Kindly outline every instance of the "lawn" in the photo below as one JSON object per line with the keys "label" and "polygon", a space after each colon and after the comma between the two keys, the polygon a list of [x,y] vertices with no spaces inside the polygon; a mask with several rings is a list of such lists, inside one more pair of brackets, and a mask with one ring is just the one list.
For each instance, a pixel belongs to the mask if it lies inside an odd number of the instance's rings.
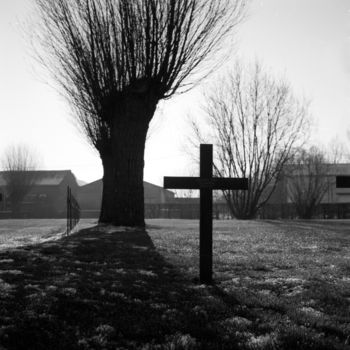
{"label": "lawn", "polygon": [[342,221],[285,222],[281,221],[218,221],[214,223],[214,286],[205,286],[198,283],[198,221],[164,220],[148,220],[147,232],[106,227],[89,228],[55,241],[0,251],[0,349],[229,349],[350,349],[350,222]]}
{"label": "lawn", "polygon": [[[11,248],[29,244],[40,243],[47,240],[59,239],[66,231],[66,219],[24,219],[26,220],[18,219],[6,219],[4,220],[0,220],[0,249]],[[96,220],[88,219],[82,219],[79,224],[78,229],[84,228],[90,226]]]}

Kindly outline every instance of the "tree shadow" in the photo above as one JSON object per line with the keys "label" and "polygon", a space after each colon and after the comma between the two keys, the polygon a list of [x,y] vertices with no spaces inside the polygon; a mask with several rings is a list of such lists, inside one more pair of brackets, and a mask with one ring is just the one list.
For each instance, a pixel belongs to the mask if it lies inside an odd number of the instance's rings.
{"label": "tree shadow", "polygon": [[0,317],[0,344],[7,349],[93,349],[138,348],[145,344],[169,344],[186,342],[193,345],[199,341],[203,344],[219,344],[222,335],[216,323],[228,312],[227,305],[219,300],[211,302],[210,291],[204,286],[193,283],[176,268],[167,262],[156,250],[150,237],[145,230],[111,231],[106,228],[95,227],[83,230],[75,234],[57,241],[0,252],[0,263],[2,287],[8,286],[7,293],[0,294],[0,307],[2,311]]}

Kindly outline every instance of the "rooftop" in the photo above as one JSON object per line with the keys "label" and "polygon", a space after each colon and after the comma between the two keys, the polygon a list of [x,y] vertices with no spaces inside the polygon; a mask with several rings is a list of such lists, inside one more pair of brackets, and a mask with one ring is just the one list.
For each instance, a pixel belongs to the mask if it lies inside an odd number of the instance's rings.
{"label": "rooftop", "polygon": [[[39,170],[37,171],[30,171],[26,172],[29,174],[33,174],[33,175],[35,179],[35,183],[33,184],[40,186],[50,186],[59,185],[64,179],[67,175],[72,175],[74,176],[71,170]],[[3,171],[1,172],[0,173],[0,186],[6,186],[6,181],[4,175],[9,172]]]}

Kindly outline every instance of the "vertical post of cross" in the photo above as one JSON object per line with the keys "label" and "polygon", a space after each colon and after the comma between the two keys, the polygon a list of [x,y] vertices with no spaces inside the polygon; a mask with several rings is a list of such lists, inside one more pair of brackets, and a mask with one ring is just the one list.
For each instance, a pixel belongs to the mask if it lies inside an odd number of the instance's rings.
{"label": "vertical post of cross", "polygon": [[67,224],[66,235],[68,235],[69,231],[69,216],[70,218],[69,211],[69,205],[70,207],[69,198],[69,186],[67,186],[67,192],[66,203],[67,211],[66,215],[67,219],[66,226]]}
{"label": "vertical post of cross", "polygon": [[[201,282],[209,284],[212,283],[212,224],[213,226],[212,217],[212,189],[208,187],[200,188],[200,278]],[[213,150],[213,146],[210,144],[200,144],[200,178],[208,180],[212,178]]]}
{"label": "vertical post of cross", "polygon": [[73,226],[73,214],[72,199],[72,195],[71,188],[69,188],[69,198],[70,206],[69,204],[70,210],[70,231],[72,230]]}

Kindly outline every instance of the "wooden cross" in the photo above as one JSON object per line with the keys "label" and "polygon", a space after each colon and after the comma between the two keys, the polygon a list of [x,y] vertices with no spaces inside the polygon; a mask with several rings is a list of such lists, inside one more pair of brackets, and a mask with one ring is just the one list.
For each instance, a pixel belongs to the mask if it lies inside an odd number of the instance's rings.
{"label": "wooden cross", "polygon": [[213,146],[210,144],[200,144],[200,177],[164,177],[164,188],[177,189],[200,189],[200,276],[200,283],[211,284],[212,282],[212,210],[212,190],[248,190],[248,178],[212,178],[213,158]]}

